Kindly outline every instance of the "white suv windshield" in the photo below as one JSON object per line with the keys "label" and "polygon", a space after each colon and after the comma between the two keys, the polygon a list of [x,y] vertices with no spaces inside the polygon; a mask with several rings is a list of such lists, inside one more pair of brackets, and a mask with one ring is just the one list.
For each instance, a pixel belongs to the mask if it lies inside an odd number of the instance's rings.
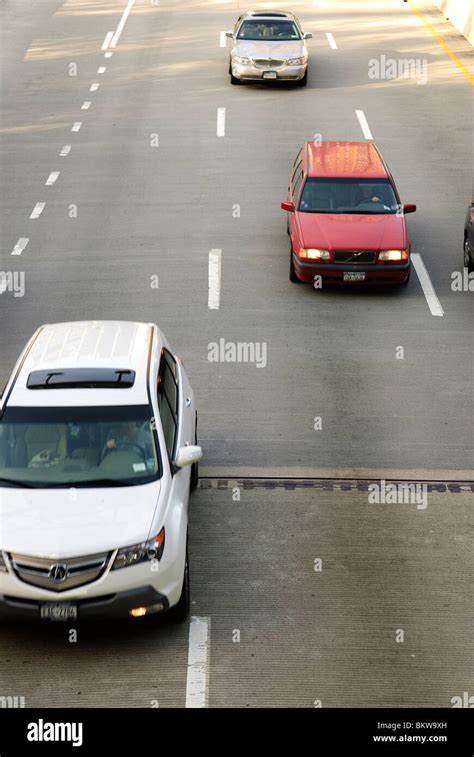
{"label": "white suv windshield", "polygon": [[161,477],[161,469],[157,438],[149,406],[93,407],[7,408],[0,422],[0,486],[36,487],[40,488],[59,487],[128,486],[146,483]]}

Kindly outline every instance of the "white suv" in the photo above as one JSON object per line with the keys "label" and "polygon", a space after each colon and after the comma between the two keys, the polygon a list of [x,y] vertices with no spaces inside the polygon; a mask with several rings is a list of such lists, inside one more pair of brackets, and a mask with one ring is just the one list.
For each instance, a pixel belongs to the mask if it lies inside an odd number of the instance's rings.
{"label": "white suv", "polygon": [[96,321],[54,324],[40,327],[23,351],[0,401],[0,616],[12,615],[69,621],[95,616],[140,617],[165,611],[178,620],[184,619],[190,610],[187,544],[189,490],[197,485],[201,448],[197,446],[197,418],[193,393],[183,366],[156,325],[132,322]]}

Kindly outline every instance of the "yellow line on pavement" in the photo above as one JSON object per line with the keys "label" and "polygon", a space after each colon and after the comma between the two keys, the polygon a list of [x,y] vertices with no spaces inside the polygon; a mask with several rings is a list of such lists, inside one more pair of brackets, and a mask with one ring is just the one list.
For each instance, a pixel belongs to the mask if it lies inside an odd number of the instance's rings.
{"label": "yellow line on pavement", "polygon": [[470,83],[472,85],[474,85],[474,77],[459,59],[450,49],[441,37],[424,17],[423,15],[414,4],[413,0],[407,0],[412,10],[428,30],[434,37],[442,48],[462,73]]}

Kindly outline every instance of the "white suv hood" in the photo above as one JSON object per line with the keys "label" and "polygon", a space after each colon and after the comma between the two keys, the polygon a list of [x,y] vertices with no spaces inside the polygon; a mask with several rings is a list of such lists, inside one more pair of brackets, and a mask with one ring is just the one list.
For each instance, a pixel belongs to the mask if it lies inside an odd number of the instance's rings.
{"label": "white suv hood", "polygon": [[134,544],[145,540],[149,535],[161,488],[161,481],[156,481],[148,484],[128,487],[86,489],[28,489],[0,488],[0,549],[31,556],[61,558],[88,555]]}

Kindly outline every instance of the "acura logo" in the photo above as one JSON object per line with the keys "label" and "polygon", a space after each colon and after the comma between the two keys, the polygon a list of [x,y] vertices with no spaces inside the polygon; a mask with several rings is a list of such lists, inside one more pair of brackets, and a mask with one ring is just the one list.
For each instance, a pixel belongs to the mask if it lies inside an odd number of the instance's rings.
{"label": "acura logo", "polygon": [[68,568],[66,564],[60,563],[56,563],[51,566],[48,576],[50,580],[56,583],[61,583],[65,581],[68,576]]}

